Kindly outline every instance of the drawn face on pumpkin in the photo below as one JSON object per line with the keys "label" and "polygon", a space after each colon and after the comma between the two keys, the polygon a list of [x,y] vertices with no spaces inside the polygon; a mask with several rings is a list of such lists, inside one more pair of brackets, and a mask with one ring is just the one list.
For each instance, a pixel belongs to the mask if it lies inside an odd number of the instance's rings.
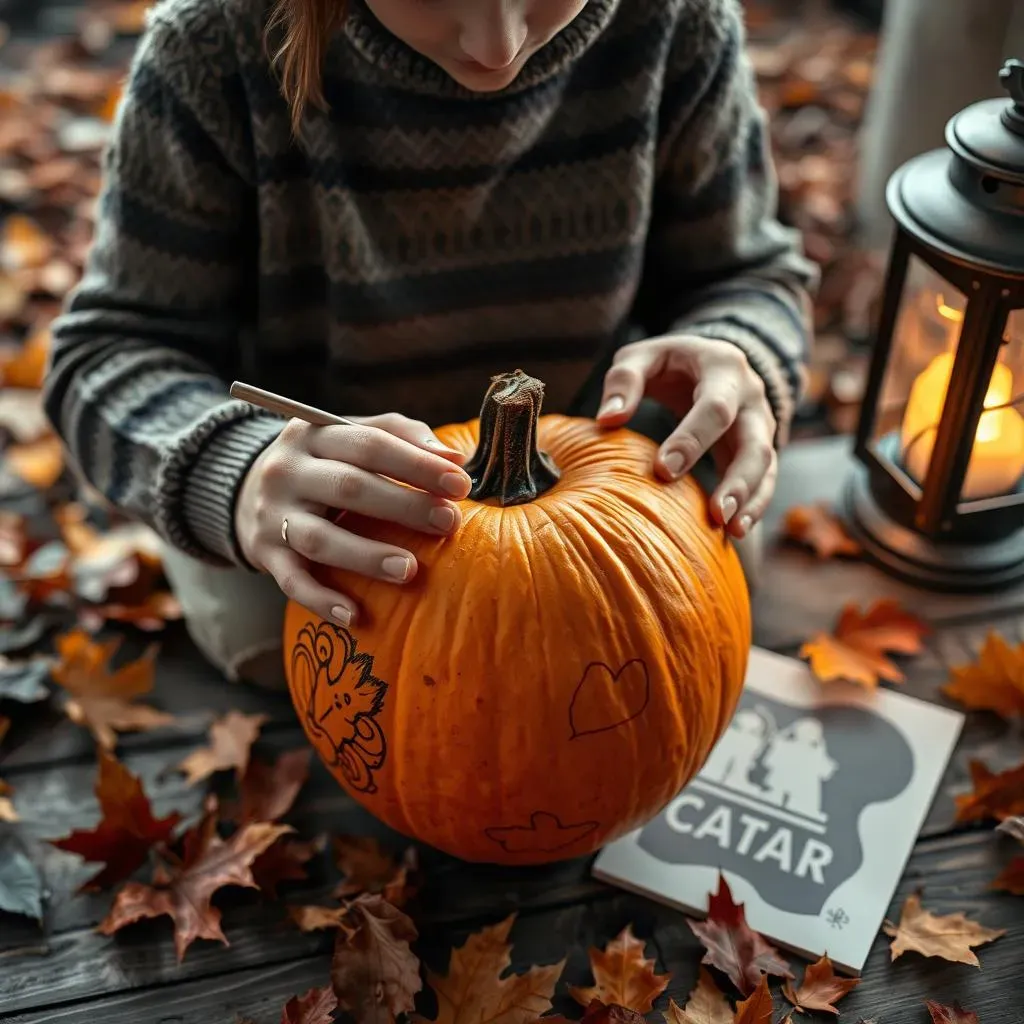
{"label": "drawn face on pumpkin", "polygon": [[574,20],[586,4],[586,0],[367,0],[367,5],[380,22],[395,36],[439,66],[463,87],[475,92],[497,92],[513,82],[531,56]]}

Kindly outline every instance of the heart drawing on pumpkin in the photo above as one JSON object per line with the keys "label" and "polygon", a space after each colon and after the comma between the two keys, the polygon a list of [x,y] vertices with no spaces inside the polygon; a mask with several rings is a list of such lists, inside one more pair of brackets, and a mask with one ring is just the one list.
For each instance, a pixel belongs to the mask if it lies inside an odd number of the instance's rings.
{"label": "heart drawing on pumpkin", "polygon": [[572,738],[603,732],[620,727],[638,716],[646,709],[650,696],[650,683],[648,670],[644,661],[637,658],[626,662],[617,672],[604,663],[595,661],[588,665],[570,703],[569,716]]}
{"label": "heart drawing on pumpkin", "polygon": [[530,826],[493,827],[483,830],[486,836],[501,846],[509,853],[549,853],[565,848],[587,837],[599,827],[599,822],[590,821],[577,824],[563,825],[557,815],[545,812],[535,812],[530,816]]}

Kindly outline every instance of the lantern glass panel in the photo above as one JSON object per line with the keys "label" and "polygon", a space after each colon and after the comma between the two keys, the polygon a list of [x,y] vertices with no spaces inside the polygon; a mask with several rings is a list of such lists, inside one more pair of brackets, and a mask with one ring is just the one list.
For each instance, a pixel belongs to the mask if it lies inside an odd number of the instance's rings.
{"label": "lantern glass panel", "polygon": [[951,369],[960,335],[967,304],[966,296],[917,256],[911,255],[898,310],[890,352],[880,390],[873,430],[874,446],[879,455],[908,476],[918,486],[924,485],[934,447],[936,427],[940,419]]}
{"label": "lantern glass panel", "polygon": [[986,394],[983,412],[978,423],[971,460],[961,493],[961,501],[969,501],[1024,492],[1024,310],[1015,310],[1008,318],[1002,346]]}

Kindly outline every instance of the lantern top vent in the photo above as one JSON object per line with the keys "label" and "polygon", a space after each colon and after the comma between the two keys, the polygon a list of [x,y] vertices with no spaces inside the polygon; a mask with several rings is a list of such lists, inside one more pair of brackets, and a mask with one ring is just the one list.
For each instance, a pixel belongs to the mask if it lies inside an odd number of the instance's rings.
{"label": "lantern top vent", "polygon": [[889,183],[887,198],[892,214],[906,232],[946,257],[978,269],[1016,278],[1024,277],[1024,124],[1024,61],[1008,59],[998,75],[1011,100],[996,98],[972,104],[949,119],[945,135],[947,147],[915,157],[897,171]]}

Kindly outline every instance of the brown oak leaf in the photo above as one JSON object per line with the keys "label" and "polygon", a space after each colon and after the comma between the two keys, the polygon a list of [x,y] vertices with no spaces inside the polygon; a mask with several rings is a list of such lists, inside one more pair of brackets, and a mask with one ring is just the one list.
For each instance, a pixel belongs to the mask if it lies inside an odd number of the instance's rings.
{"label": "brown oak leaf", "polygon": [[193,785],[218,771],[234,769],[238,779],[244,778],[248,766],[251,748],[257,737],[262,726],[270,717],[264,714],[247,715],[237,711],[230,711],[225,715],[213,722],[209,730],[210,745],[192,752],[176,768],[185,774],[189,785]]}
{"label": "brown oak leaf", "polygon": [[419,960],[409,946],[419,935],[411,919],[378,895],[365,894],[350,902],[347,907],[348,915],[344,926],[337,932],[331,968],[331,982],[340,1008],[352,1014],[357,1024],[392,1024],[396,1016],[413,1013],[416,994],[422,989]]}
{"label": "brown oak leaf", "polygon": [[807,966],[799,988],[795,990],[792,981],[785,982],[782,990],[784,997],[800,1011],[810,1011],[827,1012],[838,1015],[839,1011],[833,1004],[854,989],[860,982],[860,978],[840,978],[834,973],[833,966],[828,956],[824,955],[815,963]]}
{"label": "brown oak leaf", "polygon": [[141,657],[111,672],[109,664],[120,645],[120,639],[101,642],[94,641],[84,631],[74,630],[58,637],[55,641],[58,657],[51,670],[52,678],[68,692],[65,712],[72,721],[89,729],[101,748],[112,750],[116,745],[118,732],[149,730],[173,723],[173,716],[143,704],[133,703],[133,699],[151,691],[154,681],[156,646],[149,647]]}
{"label": "brown oak leaf", "polygon": [[761,975],[760,981],[752,994],[746,999],[737,1004],[734,1024],[771,1024],[773,1012],[773,1001],[766,975]]}
{"label": "brown oak leaf", "polygon": [[1024,764],[995,774],[979,760],[972,760],[969,765],[973,787],[971,794],[962,794],[955,797],[957,822],[980,821],[990,819],[1002,820],[1024,814]]}
{"label": "brown oak leaf", "polygon": [[1006,718],[1024,714],[1024,643],[1013,647],[1001,636],[993,631],[989,633],[975,662],[951,668],[951,681],[942,689],[944,694],[972,710],[990,710]]}
{"label": "brown oak leaf", "polygon": [[335,1020],[334,1013],[338,1006],[338,999],[331,986],[327,985],[321,988],[313,988],[302,996],[296,996],[289,1000],[282,1012],[281,1024],[331,1024]]}
{"label": "brown oak leaf", "polygon": [[153,886],[129,881],[118,892],[107,916],[98,927],[101,934],[110,935],[139,920],[167,915],[173,920],[175,946],[178,962],[182,961],[189,946],[198,938],[214,940],[229,945],[220,925],[221,911],[211,904],[211,899],[218,890],[228,885],[257,888],[249,866],[257,857],[281,836],[292,831],[290,826],[267,823],[246,823],[225,841],[216,834],[216,813],[207,813],[203,820],[183,837],[184,852],[180,864],[155,872]]}
{"label": "brown oak leaf", "polygon": [[278,896],[278,885],[290,881],[305,881],[308,876],[306,866],[313,857],[322,852],[326,845],[326,837],[322,836],[309,840],[302,840],[286,834],[272,844],[265,852],[259,855],[252,865],[252,873],[258,887],[269,899],[276,900]]}
{"label": "brown oak leaf", "polygon": [[302,788],[308,780],[312,750],[308,746],[282,753],[272,765],[258,759],[250,759],[240,784],[240,822],[261,821],[276,821],[289,812]]}
{"label": "brown oak leaf", "polygon": [[687,919],[692,930],[705,947],[706,952],[702,962],[723,971],[744,996],[750,996],[756,989],[763,974],[789,979],[794,977],[786,960],[758,933],[749,928],[745,915],[744,904],[735,903],[724,875],[720,873],[718,892],[710,895],[708,917],[702,922]]}
{"label": "brown oak leaf", "polygon": [[911,894],[904,902],[898,927],[886,919],[883,926],[885,933],[893,939],[891,946],[892,962],[907,951],[915,951],[926,957],[939,957],[949,961],[980,967],[980,963],[971,947],[991,942],[1006,934],[1004,929],[991,929],[967,919],[962,912],[946,915],[935,915],[923,908],[918,894]]}
{"label": "brown oak leaf", "polygon": [[966,1010],[958,1003],[954,1003],[953,1006],[944,1005],[929,999],[925,1001],[925,1005],[930,1013],[932,1024],[980,1024],[977,1014],[971,1011]]}
{"label": "brown oak leaf", "polygon": [[603,950],[591,948],[589,956],[596,985],[587,988],[570,986],[570,995],[583,1006],[587,1006],[595,999],[607,1004],[615,1004],[645,1013],[651,1010],[654,1002],[667,986],[672,976],[655,974],[655,960],[645,958],[645,942],[633,936],[631,925],[627,925],[614,940],[610,941]]}
{"label": "brown oak leaf", "polygon": [[824,502],[811,505],[794,507],[788,510],[782,525],[782,537],[810,547],[822,560],[838,556],[855,557],[862,553],[859,544],[850,536],[830,505]]}
{"label": "brown oak leaf", "polygon": [[107,888],[129,877],[146,862],[151,849],[158,844],[168,842],[181,817],[176,811],[163,818],[154,818],[148,798],[139,779],[110,753],[100,748],[98,755],[99,765],[95,789],[102,816],[97,826],[89,830],[76,830],[66,837],[48,841],[54,846],[62,850],[80,855],[85,861],[105,864],[99,872],[82,884],[80,892]]}
{"label": "brown oak leaf", "polygon": [[663,1013],[666,1024],[733,1024],[734,1018],[733,1011],[726,997],[717,986],[707,968],[702,965],[699,969],[698,983],[691,992],[685,1007],[681,1008],[670,999],[669,1010]]}
{"label": "brown oak leaf", "polygon": [[929,632],[929,626],[903,609],[895,600],[885,599],[874,603],[863,615],[855,604],[848,604],[843,610],[832,634],[819,633],[803,644],[799,655],[809,660],[812,672],[820,681],[827,682],[844,679],[874,690],[881,678],[893,683],[902,683],[906,677],[888,655],[894,653],[913,656],[922,650],[922,637]]}
{"label": "brown oak leaf", "polygon": [[507,940],[515,919],[514,913],[497,924],[470,935],[463,946],[453,949],[447,975],[441,976],[428,971],[427,980],[439,1000],[436,1024],[531,1024],[550,1009],[555,987],[565,967],[565,959],[549,966],[533,966],[523,973],[503,976],[511,963],[510,946]]}
{"label": "brown oak leaf", "polygon": [[337,836],[333,842],[335,863],[345,876],[332,895],[339,900],[362,892],[379,893],[395,906],[404,906],[416,893],[418,886],[418,857],[415,847],[407,847],[400,865],[372,836]]}

